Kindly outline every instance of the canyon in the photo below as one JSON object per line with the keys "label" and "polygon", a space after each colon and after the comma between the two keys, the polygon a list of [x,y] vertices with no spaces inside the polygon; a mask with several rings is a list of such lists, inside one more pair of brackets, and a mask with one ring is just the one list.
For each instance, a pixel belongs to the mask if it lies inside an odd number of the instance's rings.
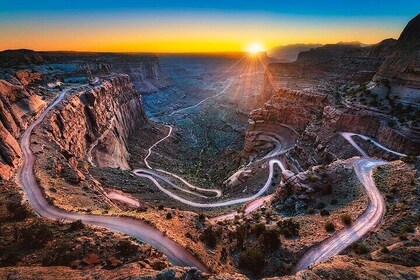
{"label": "canyon", "polygon": [[[5,201],[0,210],[4,240],[0,245],[0,276],[36,274],[41,278],[51,279],[59,274],[77,279],[85,270],[102,279],[146,276],[152,279],[300,279],[338,276],[343,269],[350,278],[372,277],[402,279],[419,277],[418,194],[420,139],[420,124],[417,95],[419,19],[418,14],[406,27],[398,40],[388,39],[368,47],[356,42],[325,45],[302,51],[293,62],[278,62],[264,55],[161,55],[93,53],[38,52],[26,50],[0,52],[0,198]],[[27,249],[24,228],[33,228],[34,223],[51,233],[51,239]],[[72,244],[63,249],[53,245],[66,235]],[[83,243],[77,235],[78,228],[91,238]],[[47,260],[37,258],[55,250],[59,253]],[[117,243],[105,254],[101,243]],[[44,263],[53,264],[57,269],[47,273]],[[20,245],[12,248],[13,231]],[[43,232],[34,232],[39,240]]]}

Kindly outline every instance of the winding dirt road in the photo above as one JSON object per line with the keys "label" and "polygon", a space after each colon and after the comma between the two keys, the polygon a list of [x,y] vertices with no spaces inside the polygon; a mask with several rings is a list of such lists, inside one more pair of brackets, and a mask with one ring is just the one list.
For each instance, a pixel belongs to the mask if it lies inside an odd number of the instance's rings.
{"label": "winding dirt road", "polygon": [[[269,160],[269,174],[265,184],[257,193],[251,196],[247,197],[229,200],[220,202],[208,203],[200,203],[189,200],[181,197],[162,186],[155,178],[156,177],[168,183],[172,186],[175,185],[168,179],[164,177],[157,173],[147,169],[136,169],[132,172],[137,176],[146,178],[152,181],[156,186],[160,190],[172,198],[180,202],[194,207],[203,208],[209,208],[224,207],[233,205],[240,204],[254,200],[261,196],[268,189],[271,184],[274,174],[274,167],[278,165],[283,172],[285,169],[281,161],[276,159]],[[176,188],[182,188],[177,186]],[[168,172],[166,173],[173,174]]]}
{"label": "winding dirt road", "polygon": [[369,140],[378,147],[388,152],[401,156],[405,155],[389,149],[380,144],[369,137],[355,133],[343,132],[340,134],[358,151],[362,154],[363,158],[353,161],[353,168],[359,180],[365,188],[369,201],[368,206],[365,210],[362,215],[355,219],[351,226],[342,229],[312,248],[302,257],[294,268],[294,273],[307,268],[311,265],[325,260],[340,253],[353,243],[361,238],[367,233],[379,225],[385,212],[385,203],[383,198],[376,186],[372,177],[372,171],[375,167],[388,163],[385,161],[369,158],[365,151],[353,141],[354,136],[360,137],[365,140]]}
{"label": "winding dirt road", "polygon": [[46,218],[55,220],[62,219],[69,221],[82,220],[83,223],[101,227],[127,234],[149,244],[167,256],[174,265],[196,267],[203,271],[208,271],[207,268],[182,246],[162,234],[162,232],[143,222],[138,220],[124,217],[110,216],[92,215],[68,212],[50,205],[45,198],[36,180],[33,169],[34,167],[35,157],[30,147],[30,140],[33,129],[44,120],[49,111],[61,101],[71,88],[62,91],[58,97],[53,101],[34,123],[32,123],[24,133],[20,142],[20,146],[23,152],[24,160],[23,165],[18,175],[20,182],[27,197],[29,203],[37,214]]}

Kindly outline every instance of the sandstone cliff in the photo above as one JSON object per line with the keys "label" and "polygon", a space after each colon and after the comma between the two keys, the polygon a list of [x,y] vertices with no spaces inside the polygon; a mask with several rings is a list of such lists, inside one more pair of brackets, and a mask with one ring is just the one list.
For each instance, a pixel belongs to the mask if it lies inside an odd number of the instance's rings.
{"label": "sandstone cliff", "polygon": [[27,126],[29,121],[45,106],[45,103],[38,94],[37,90],[27,86],[34,80],[40,78],[40,74],[30,73],[27,71],[18,71],[12,79],[14,83],[9,82],[4,80],[0,80],[0,167],[0,179],[9,179],[13,174],[14,170],[20,161],[21,155],[21,151],[18,142],[18,138]]}
{"label": "sandstone cliff", "polygon": [[148,93],[156,91],[160,89],[168,86],[170,82],[169,77],[164,74],[161,69],[158,57],[152,56],[122,55],[113,61],[112,66],[116,71],[120,73],[124,73],[129,75],[134,85],[136,90],[140,93]]}
{"label": "sandstone cliff", "polygon": [[47,127],[52,139],[58,143],[68,154],[68,158],[74,158],[83,159],[87,156],[95,164],[101,167],[119,167],[123,169],[129,169],[127,161],[129,156],[126,145],[129,134],[146,120],[142,107],[141,98],[134,88],[128,75],[118,74],[110,77],[94,88],[85,87],[68,94],[67,98],[53,112],[47,123]]}
{"label": "sandstone cliff", "polygon": [[389,148],[398,151],[411,154],[419,154],[420,148],[420,138],[414,131],[406,129],[397,130],[389,126],[390,119],[385,116],[362,110],[354,110],[339,109],[328,106],[324,108],[323,121],[325,123],[325,127],[335,131],[346,131],[358,133],[371,136],[375,138]]}
{"label": "sandstone cliff", "polygon": [[389,88],[391,97],[396,96],[408,102],[412,102],[420,104],[420,14],[419,14],[409,22],[401,34],[398,40],[393,53],[382,65],[374,77],[374,81],[386,84]]}

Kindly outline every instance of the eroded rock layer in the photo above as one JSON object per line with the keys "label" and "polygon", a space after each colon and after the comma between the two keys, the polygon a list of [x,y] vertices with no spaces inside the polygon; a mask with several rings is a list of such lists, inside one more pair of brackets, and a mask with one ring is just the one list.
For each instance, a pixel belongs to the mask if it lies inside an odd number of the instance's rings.
{"label": "eroded rock layer", "polygon": [[0,80],[0,179],[10,179],[21,158],[21,151],[18,142],[18,138],[27,126],[29,121],[45,106],[45,103],[37,93],[35,89],[28,86],[34,79],[40,78],[40,74],[34,74],[21,70],[16,73],[11,82],[4,80]]}
{"label": "eroded rock layer", "polygon": [[129,156],[126,145],[128,135],[141,124],[145,122],[146,118],[142,110],[141,97],[135,90],[128,75],[113,75],[98,86],[91,88],[86,87],[69,94],[65,101],[55,109],[47,122],[47,129],[53,138],[63,149],[69,153],[68,157],[85,158],[86,155],[94,163],[101,167],[119,167],[123,169],[129,169],[127,161]]}
{"label": "eroded rock layer", "polygon": [[420,14],[410,21],[399,37],[392,56],[387,59],[380,68],[374,78],[375,81],[382,83],[389,87],[390,96],[400,98],[408,102],[420,103]]}

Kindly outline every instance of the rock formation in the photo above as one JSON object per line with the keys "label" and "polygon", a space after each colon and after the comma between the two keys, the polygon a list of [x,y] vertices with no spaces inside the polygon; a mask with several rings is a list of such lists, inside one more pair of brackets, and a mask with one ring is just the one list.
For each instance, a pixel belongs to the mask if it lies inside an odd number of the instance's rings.
{"label": "rock formation", "polygon": [[155,56],[140,56],[142,57],[131,55],[122,55],[112,63],[112,67],[116,70],[116,72],[128,74],[134,84],[136,90],[140,93],[148,93],[156,91],[160,89],[168,86],[170,82],[169,77],[164,74],[161,69],[158,58]]}
{"label": "rock formation", "polygon": [[409,22],[401,34],[398,40],[393,53],[382,65],[374,77],[374,81],[386,85],[389,89],[390,96],[400,98],[407,102],[420,104],[420,14],[419,14]]}
{"label": "rock formation", "polygon": [[129,169],[127,161],[129,156],[126,145],[127,139],[130,133],[146,120],[142,107],[141,98],[135,90],[128,75],[119,74],[109,77],[99,85],[93,88],[86,87],[68,94],[68,98],[54,110],[48,121],[47,127],[52,139],[58,143],[68,153],[69,157],[84,158],[86,154],[96,164],[101,167],[119,167],[123,169]]}
{"label": "rock formation", "polygon": [[14,170],[20,161],[21,153],[18,142],[18,138],[27,126],[32,117],[45,107],[45,103],[36,92],[34,89],[28,86],[33,80],[41,78],[39,74],[21,70],[16,73],[12,83],[5,80],[0,80],[0,168],[0,179],[9,179],[13,174]]}
{"label": "rock formation", "polygon": [[397,130],[389,126],[390,118],[380,114],[376,114],[372,112],[368,112],[363,110],[357,110],[339,109],[328,106],[324,108],[323,121],[327,127],[335,131],[349,131],[365,135],[369,135],[377,139],[380,143],[384,143],[388,147],[394,150],[401,151],[412,154],[418,154],[420,150],[419,134],[414,130],[404,129]]}

